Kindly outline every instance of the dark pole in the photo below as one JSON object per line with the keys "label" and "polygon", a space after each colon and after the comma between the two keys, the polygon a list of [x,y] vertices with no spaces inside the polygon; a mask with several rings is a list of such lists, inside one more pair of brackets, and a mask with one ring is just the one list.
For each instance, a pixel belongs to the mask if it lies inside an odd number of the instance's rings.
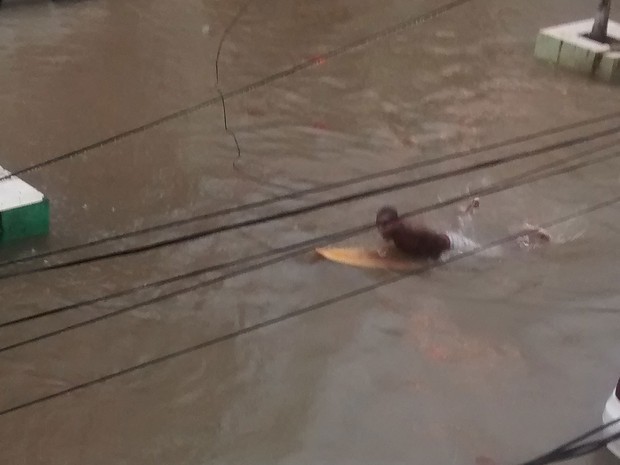
{"label": "dark pole", "polygon": [[604,43],[607,39],[607,30],[609,19],[610,14],[611,0],[600,0],[597,13],[592,30],[590,36],[591,39]]}

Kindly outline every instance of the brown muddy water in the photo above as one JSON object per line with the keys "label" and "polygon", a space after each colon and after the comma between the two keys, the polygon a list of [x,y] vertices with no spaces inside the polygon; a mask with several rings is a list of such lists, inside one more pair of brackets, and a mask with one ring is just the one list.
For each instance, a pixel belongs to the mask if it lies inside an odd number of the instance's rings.
{"label": "brown muddy water", "polygon": [[[243,1],[86,0],[82,1],[4,0],[0,14],[0,165],[14,172],[66,154],[71,155],[21,176],[51,199],[52,229],[49,237],[13,244],[0,250],[3,262],[202,215],[203,219],[13,266],[0,265],[2,275],[159,241],[433,175],[435,180],[256,225],[233,229],[137,254],[0,280],[0,412],[0,462],[13,465],[86,464],[472,464],[490,458],[498,463],[518,463],[545,451],[599,423],[603,405],[620,373],[620,327],[618,279],[620,211],[617,203],[584,211],[620,194],[620,115],[412,169],[396,170],[402,166],[619,111],[620,90],[550,67],[533,59],[533,42],[540,27],[591,16],[595,6],[591,0],[472,0],[410,27],[390,28],[441,6],[436,0],[265,0]],[[316,260],[306,252],[260,266],[280,248],[371,222],[378,207],[390,203],[407,212],[503,183],[530,172],[507,189],[481,196],[481,208],[471,223],[458,224],[456,213],[460,202],[427,212],[422,220],[438,229],[459,228],[482,245],[514,233],[525,223],[549,223],[553,244],[539,249],[512,249],[493,257],[472,256],[411,277],[351,268]],[[446,177],[445,172],[526,152],[530,156]],[[228,261],[233,264],[155,287],[140,286]],[[380,238],[371,231],[347,238],[345,244],[376,246]],[[226,97],[227,122],[242,148],[239,159],[232,135],[224,130],[219,91]],[[17,323],[13,321],[93,299],[97,302]],[[578,460],[583,464],[613,464],[612,456],[602,452]],[[223,33],[243,8],[221,47],[218,83],[214,63]],[[573,168],[548,176],[550,163]],[[235,212],[225,209],[279,197]],[[178,295],[139,305],[178,290]],[[107,298],[131,287],[138,291]],[[380,30],[388,33],[363,42]],[[358,183],[333,184],[362,177]]]}

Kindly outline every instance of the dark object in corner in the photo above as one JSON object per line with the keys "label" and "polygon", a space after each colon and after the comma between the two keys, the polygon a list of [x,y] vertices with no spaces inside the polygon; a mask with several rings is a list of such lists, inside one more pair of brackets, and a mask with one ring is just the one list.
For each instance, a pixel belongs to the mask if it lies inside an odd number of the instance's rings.
{"label": "dark object in corner", "polygon": [[611,0],[600,0],[597,13],[594,22],[592,30],[589,36],[590,39],[595,40],[601,43],[608,43],[607,31],[610,13],[611,4]]}

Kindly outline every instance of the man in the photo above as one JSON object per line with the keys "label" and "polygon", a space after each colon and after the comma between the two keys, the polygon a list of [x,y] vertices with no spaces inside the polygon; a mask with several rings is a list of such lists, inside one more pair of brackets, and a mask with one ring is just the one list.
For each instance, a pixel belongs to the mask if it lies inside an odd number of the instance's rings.
{"label": "man", "polygon": [[[376,218],[376,226],[383,239],[394,244],[399,251],[415,259],[437,260],[450,251],[461,253],[470,252],[480,247],[477,243],[456,232],[438,232],[424,226],[412,225],[400,218],[395,208],[386,205],[378,211]],[[528,245],[535,242],[550,242],[550,235],[542,229],[526,225],[523,232],[525,240],[519,241]],[[470,214],[478,207],[480,201],[476,198],[464,212]]]}

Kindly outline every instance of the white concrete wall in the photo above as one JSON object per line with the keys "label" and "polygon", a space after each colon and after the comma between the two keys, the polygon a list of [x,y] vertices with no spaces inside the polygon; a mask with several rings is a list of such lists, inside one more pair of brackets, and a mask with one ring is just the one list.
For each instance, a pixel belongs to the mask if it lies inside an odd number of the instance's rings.
{"label": "white concrete wall", "polygon": [[[43,194],[17,177],[12,177],[7,179],[0,181],[0,212],[11,210],[15,208],[21,207],[34,204],[41,202],[44,198]],[[0,179],[11,174],[0,166]]]}

